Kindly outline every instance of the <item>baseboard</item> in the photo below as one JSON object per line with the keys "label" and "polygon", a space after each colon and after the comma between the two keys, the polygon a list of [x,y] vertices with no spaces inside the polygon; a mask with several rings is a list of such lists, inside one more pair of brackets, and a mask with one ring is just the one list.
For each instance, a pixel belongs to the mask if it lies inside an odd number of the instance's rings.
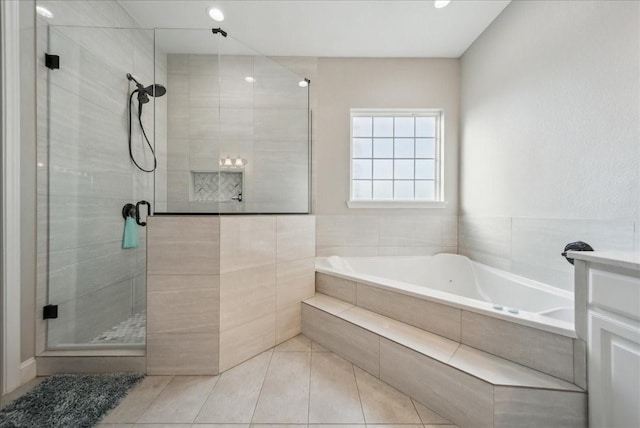
{"label": "baseboard", "polygon": [[20,384],[23,385],[35,378],[37,374],[37,360],[33,357],[25,361],[20,364]]}

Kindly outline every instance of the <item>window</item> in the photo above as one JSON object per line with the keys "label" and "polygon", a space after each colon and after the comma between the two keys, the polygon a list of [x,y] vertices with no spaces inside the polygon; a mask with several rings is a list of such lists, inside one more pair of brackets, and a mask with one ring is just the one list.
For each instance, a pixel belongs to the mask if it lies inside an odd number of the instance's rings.
{"label": "window", "polygon": [[362,207],[443,206],[441,172],[442,112],[438,110],[384,110],[351,109],[351,189],[349,206],[353,208]]}

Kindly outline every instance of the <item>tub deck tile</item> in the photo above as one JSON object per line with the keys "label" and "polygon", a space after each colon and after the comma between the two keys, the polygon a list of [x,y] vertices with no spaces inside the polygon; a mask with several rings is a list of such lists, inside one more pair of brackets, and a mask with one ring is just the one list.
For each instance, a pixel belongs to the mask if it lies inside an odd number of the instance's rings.
{"label": "tub deck tile", "polygon": [[439,361],[446,362],[451,358],[458,347],[460,343],[454,341],[403,323],[392,319],[358,307],[354,307],[341,313],[340,317],[345,320],[362,327],[372,332],[429,356]]}
{"label": "tub deck tile", "polygon": [[417,298],[393,291],[379,288],[365,284],[357,283],[357,306],[367,309],[374,312],[453,340],[460,341],[460,309],[423,299]]}
{"label": "tub deck tile", "polygon": [[501,385],[569,391],[584,392],[578,387],[570,383],[518,364],[473,348],[465,345],[461,345],[450,360],[448,364],[464,372],[469,373],[494,385]]}
{"label": "tub deck tile", "polygon": [[[316,293],[316,297],[303,301],[303,313],[307,309],[314,310],[315,317],[320,317],[325,321],[308,319],[302,321],[311,335],[316,334],[316,330],[322,330],[320,344],[325,340],[334,341],[338,331],[342,334],[345,330],[354,330],[350,337],[373,335],[395,343],[420,354],[435,362],[443,363],[449,368],[465,376],[470,376],[493,386],[521,387],[572,392],[584,392],[581,388],[571,383],[517,363],[428,332],[359,307],[352,307],[340,312],[334,299]],[[329,347],[335,352],[339,353],[354,347],[346,336],[341,346]],[[329,313],[322,306],[327,307],[337,313]],[[336,324],[331,328],[327,328],[329,324]],[[350,359],[348,354],[345,358]],[[317,340],[313,335],[312,339]]]}
{"label": "tub deck tile", "polygon": [[573,359],[573,342],[571,338],[502,320],[462,310],[462,321],[461,342],[474,348],[490,353],[570,382],[574,382]]}
{"label": "tub deck tile", "polygon": [[342,301],[322,294],[316,293],[314,297],[311,298],[304,301],[306,303],[332,315],[337,315],[350,309],[354,307],[354,305]]}

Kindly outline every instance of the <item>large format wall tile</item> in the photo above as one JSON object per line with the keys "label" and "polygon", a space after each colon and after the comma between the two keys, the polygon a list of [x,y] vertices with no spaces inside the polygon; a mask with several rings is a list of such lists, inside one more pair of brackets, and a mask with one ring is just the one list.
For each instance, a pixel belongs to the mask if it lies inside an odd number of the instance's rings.
{"label": "large format wall tile", "polygon": [[578,392],[573,393],[545,390],[537,390],[496,386],[494,391],[495,407],[495,428],[512,427],[535,428],[539,427],[560,428],[571,427],[582,428],[587,427],[587,394]]}
{"label": "large format wall tile", "polygon": [[277,216],[277,262],[315,257],[315,231],[316,229],[315,216],[306,215],[308,216]]}
{"label": "large format wall tile", "polygon": [[168,374],[179,375],[210,375],[218,373],[218,335],[215,331],[211,333],[159,334],[147,334],[147,375],[164,375]]}
{"label": "large format wall tile", "polygon": [[463,216],[459,218],[458,241],[458,249],[459,253],[467,256],[479,262],[509,271],[511,263],[511,218],[487,218]]}
{"label": "large format wall tile", "polygon": [[375,376],[379,376],[379,339],[377,335],[366,330],[349,323],[345,323],[318,309],[303,304],[302,333],[306,336],[357,365]]}
{"label": "large format wall tile", "polygon": [[222,274],[221,276],[220,297],[220,327],[222,331],[245,324],[251,321],[274,313],[276,306],[276,270],[274,264]]}
{"label": "large format wall tile", "polygon": [[568,290],[573,292],[573,267],[560,254],[568,243],[578,241],[588,242],[595,250],[634,251],[633,234],[633,221],[559,219],[512,218],[512,272],[551,285]]}
{"label": "large format wall tile", "polygon": [[358,306],[434,333],[456,341],[460,341],[460,309],[397,293],[358,283],[357,288],[357,306]]}
{"label": "large format wall tile", "polygon": [[341,278],[331,275],[324,274],[318,272],[315,279],[316,283],[315,287],[316,291],[343,301],[356,305],[357,282]]}
{"label": "large format wall tile", "polygon": [[148,219],[148,274],[152,275],[163,274],[219,274],[219,234],[219,219],[211,216],[201,217],[155,216]]}
{"label": "large format wall tile", "polygon": [[276,312],[276,345],[298,335],[301,331],[301,305],[300,301],[280,308]]}
{"label": "large format wall tile", "polygon": [[261,317],[242,325],[220,332],[220,371],[224,371],[234,366],[275,345],[275,313],[272,312],[267,315]]}
{"label": "large format wall tile", "polygon": [[[152,218],[149,236],[150,248],[148,280],[149,324],[150,345],[148,351],[151,371],[176,374],[193,373],[201,370],[206,361],[214,361],[210,374],[229,369],[265,350],[301,333],[301,301],[315,294],[314,221],[299,217],[261,216],[215,217],[211,216],[161,216]],[[219,275],[201,273],[213,271],[219,265],[200,254],[195,261],[185,263],[183,255],[177,260],[169,258],[174,250],[182,248],[175,243],[194,247],[188,251],[195,252],[202,245],[213,249],[227,269]],[[194,338],[198,333],[206,343],[198,344],[191,356],[177,348],[169,353],[159,338],[175,342],[181,337]],[[286,254],[283,261],[277,263],[276,252],[277,242],[281,242]],[[158,249],[152,250],[151,243],[160,243],[167,255],[158,262]],[[218,240],[217,222],[222,221],[221,239]],[[286,219],[295,219],[293,225],[286,224]]]}
{"label": "large format wall tile", "polygon": [[368,256],[412,256],[433,255],[444,251],[457,253],[457,217],[452,216],[400,215],[335,215],[325,214],[317,216],[317,228],[316,255],[322,257],[334,255],[359,257]]}
{"label": "large format wall tile", "polygon": [[225,273],[275,263],[276,257],[276,216],[226,217],[221,217],[220,252],[220,260],[221,272]]}
{"label": "large format wall tile", "polygon": [[402,246],[441,246],[442,240],[442,218],[438,216],[380,216],[379,223],[379,245],[395,247]]}
{"label": "large format wall tile", "polygon": [[212,333],[217,331],[219,327],[219,318],[216,309],[219,304],[219,276],[215,275],[204,276],[190,275],[149,275],[148,280],[147,333]]}
{"label": "large format wall tile", "polygon": [[278,263],[276,266],[276,292],[277,309],[302,301],[313,296],[315,292],[315,258],[308,258],[293,261]]}
{"label": "large format wall tile", "polygon": [[337,246],[378,246],[378,217],[374,216],[337,216],[317,215],[316,220],[317,229],[316,236],[316,242],[318,247]]}
{"label": "large format wall tile", "polygon": [[380,338],[380,379],[408,395],[422,402],[428,403],[437,412],[460,426],[487,427],[493,427],[493,387],[486,383],[388,340]]}
{"label": "large format wall tile", "polygon": [[574,382],[573,353],[573,342],[571,338],[559,335],[466,311],[462,311],[461,342],[465,344],[552,375],[570,382]]}

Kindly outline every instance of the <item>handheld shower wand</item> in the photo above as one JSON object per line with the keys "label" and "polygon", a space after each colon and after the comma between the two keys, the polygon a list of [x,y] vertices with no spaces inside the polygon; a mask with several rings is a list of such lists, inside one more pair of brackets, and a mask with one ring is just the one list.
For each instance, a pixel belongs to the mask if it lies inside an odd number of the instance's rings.
{"label": "handheld shower wand", "polygon": [[[149,102],[149,96],[160,97],[166,94],[166,88],[159,84],[155,84],[145,87],[129,73],[127,73],[127,79],[135,84],[137,88],[131,94],[129,98],[129,132],[128,141],[130,158],[137,168],[144,172],[153,172],[157,167],[157,159],[153,148],[146,134],[142,121],[142,115],[143,105]],[[133,101],[133,97],[137,92],[138,106],[138,112],[137,116],[139,125],[142,131],[143,136],[153,156],[154,165],[152,169],[146,169],[140,166],[134,157],[132,149],[132,129],[131,110]]]}

